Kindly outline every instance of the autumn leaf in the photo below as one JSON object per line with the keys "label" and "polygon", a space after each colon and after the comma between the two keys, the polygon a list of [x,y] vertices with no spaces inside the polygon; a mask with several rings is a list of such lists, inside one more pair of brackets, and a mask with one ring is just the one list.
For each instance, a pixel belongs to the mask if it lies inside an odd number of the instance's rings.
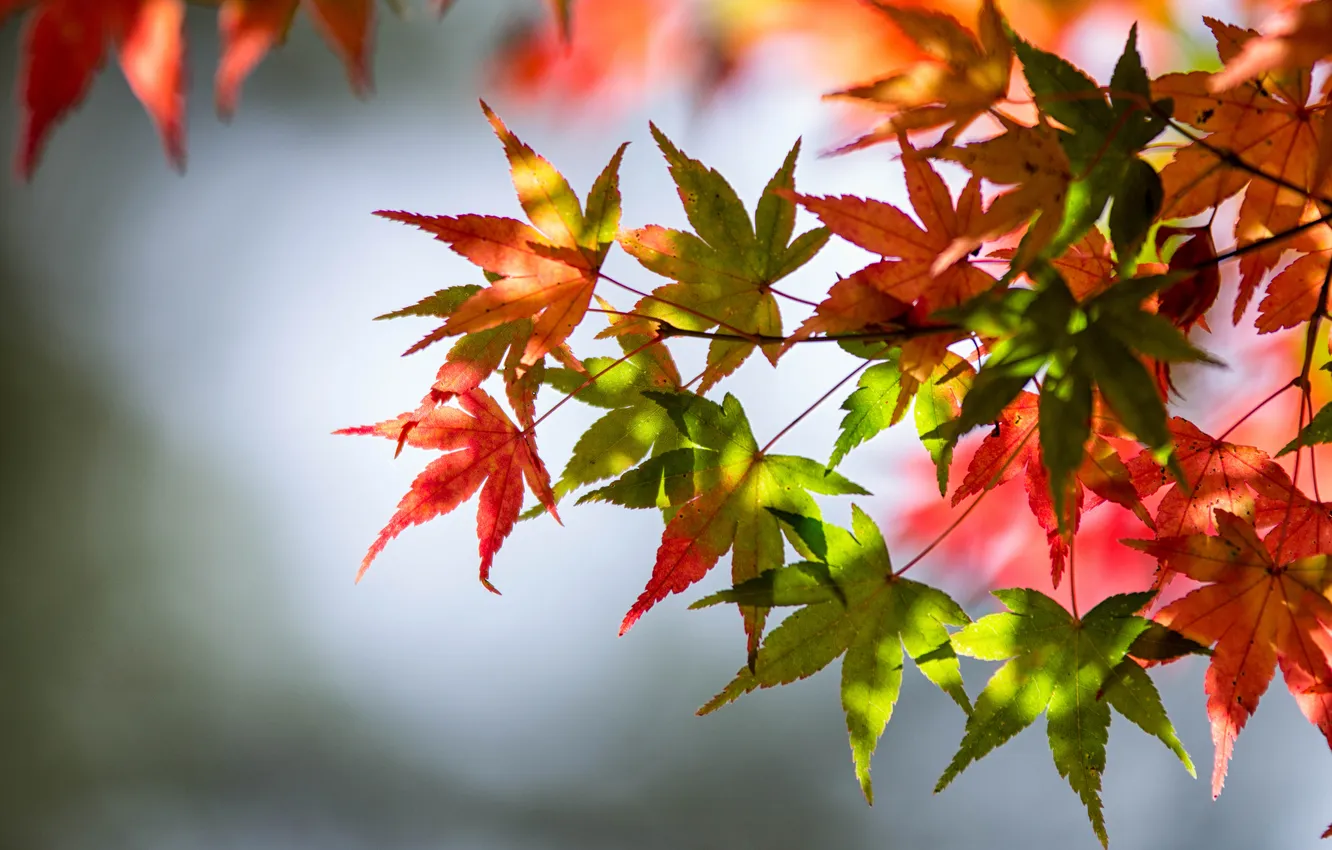
{"label": "autumn leaf", "polygon": [[[651,130],[667,162],[694,234],[654,225],[620,233],[619,244],[649,270],[675,281],[658,287],[634,307],[636,316],[653,318],[673,327],[699,332],[715,328],[743,338],[715,338],[709,346],[706,369],[699,390],[704,392],[740,366],[756,346],[744,336],[781,336],[781,317],[771,286],[806,263],[827,242],[827,230],[810,230],[793,239],[796,206],[784,193],[793,189],[795,164],[801,146],[798,140],[763,191],[752,222],[736,192],[718,172],[683,154],[654,124]],[[770,343],[762,350],[774,365],[783,348]]]}
{"label": "autumn leaf", "polygon": [[1273,557],[1271,537],[1260,541],[1251,522],[1219,508],[1214,514],[1218,536],[1198,534],[1158,538],[1154,541],[1131,541],[1132,545],[1161,559],[1162,567],[1200,582],[1204,585],[1160,610],[1155,620],[1215,650],[1204,681],[1216,752],[1213,779],[1213,796],[1221,792],[1236,739],[1259,702],[1279,664],[1287,685],[1303,713],[1332,744],[1332,692],[1325,690],[1332,677],[1332,571],[1324,554],[1286,561]]}
{"label": "autumn leaf", "polygon": [[370,87],[370,57],[374,18],[374,0],[221,0],[218,13],[218,23],[222,44],[215,82],[215,94],[218,112],[227,118],[235,111],[243,81],[273,47],[284,42],[298,7],[303,7],[326,41],[344,62],[353,90],[360,94],[366,94]]}
{"label": "autumn leaf", "polygon": [[397,510],[371,546],[358,570],[358,581],[389,541],[409,526],[420,524],[452,511],[480,490],[477,530],[481,562],[479,579],[487,589],[498,593],[488,578],[494,557],[517,520],[523,500],[524,484],[558,520],[548,474],[538,455],[531,430],[519,430],[486,391],[474,389],[456,396],[460,407],[442,406],[407,414],[377,424],[339,430],[337,434],[381,436],[416,447],[441,450],[446,453],[430,463],[414,481]]}
{"label": "autumn leaf", "polygon": [[[1217,529],[1213,522],[1214,510],[1221,509],[1233,514],[1252,515],[1256,497],[1264,495],[1284,501],[1290,492],[1289,479],[1266,453],[1256,448],[1215,439],[1181,416],[1169,419],[1168,427],[1182,479],[1172,483],[1158,505],[1154,519],[1159,537],[1170,537],[1200,533],[1215,533]],[[1134,485],[1141,497],[1147,498],[1171,481],[1168,473],[1150,454],[1144,452],[1126,462]]]}
{"label": "autumn leaf", "polygon": [[[950,498],[954,508],[966,499],[997,487],[1019,475],[1024,475],[1029,507],[1048,539],[1053,587],[1058,587],[1069,555],[1070,534],[1078,529],[1082,513],[1106,501],[1113,501],[1130,510],[1150,527],[1151,519],[1136,493],[1126,466],[1103,435],[1113,435],[1116,424],[1101,417],[1089,417],[1088,439],[1076,447],[1079,458],[1074,475],[1064,485],[1066,492],[1057,504],[1042,447],[1040,422],[1042,411],[1040,398],[1036,394],[1023,392],[1001,411],[990,432],[972,456],[963,480]],[[1090,498],[1083,493],[1084,489],[1092,491]],[[1059,513],[1065,511],[1062,523]]]}
{"label": "autumn leaf", "polygon": [[[822,197],[794,195],[799,203],[819,218],[831,232],[884,258],[835,283],[816,311],[794,334],[794,339],[804,339],[815,333],[857,331],[892,320],[905,312],[903,305],[914,305],[920,313],[956,307],[995,285],[995,279],[966,260],[935,270],[936,259],[983,216],[979,178],[967,182],[955,205],[947,187],[930,163],[902,138],[902,159],[908,193],[920,224],[892,204],[851,196]],[[948,344],[956,338],[943,333],[903,342],[900,367],[918,383],[927,380],[944,358]]]}
{"label": "autumn leaf", "polygon": [[1308,0],[1277,11],[1263,23],[1263,36],[1247,40],[1238,54],[1228,58],[1224,69],[1211,78],[1208,85],[1213,92],[1222,92],[1248,81],[1276,72],[1312,66],[1316,62],[1332,54],[1332,0]]}
{"label": "autumn leaf", "polygon": [[1274,558],[1278,560],[1289,560],[1315,555],[1332,554],[1332,505],[1311,499],[1298,489],[1285,474],[1285,470],[1275,466],[1270,471],[1271,477],[1278,481],[1257,496],[1253,514],[1253,524],[1260,529],[1268,529],[1265,539]]}
{"label": "autumn leaf", "polygon": [[1044,371],[1038,405],[1041,428],[1039,444],[1049,478],[1053,512],[1060,533],[1067,533],[1065,499],[1076,494],[1072,479],[1084,462],[1084,446],[1092,431],[1093,404],[1097,394],[1125,428],[1150,449],[1150,456],[1170,466],[1171,438],[1166,426],[1166,410],[1153,378],[1140,361],[1144,356],[1163,361],[1217,362],[1193,346],[1168,321],[1142,308],[1142,302],[1172,278],[1158,276],[1124,281],[1095,297],[1079,304],[1052,266],[1037,259],[1030,270],[1038,290],[1010,290],[988,299],[976,299],[959,317],[982,335],[998,337],[963,402],[958,416],[940,436],[955,441],[965,431],[995,421],[1036,375]]}
{"label": "autumn leaf", "polygon": [[936,793],[946,788],[964,769],[1030,725],[1042,712],[1047,714],[1047,735],[1055,766],[1083,802],[1102,846],[1109,845],[1099,797],[1112,707],[1167,745],[1192,773],[1192,765],[1174,733],[1152,682],[1132,661],[1121,667],[1130,646],[1149,623],[1135,613],[1151,600],[1152,592],[1110,596],[1079,620],[1050,598],[1030,588],[993,591],[1009,611],[986,616],[951,636],[956,653],[989,661],[1006,661],[975,700],[959,750],[935,787]]}
{"label": "autumn leaf", "polygon": [[[1317,190],[1314,171],[1323,145],[1324,123],[1310,107],[1311,77],[1307,66],[1218,92],[1211,91],[1211,75],[1201,72],[1167,74],[1152,83],[1153,95],[1172,99],[1174,118],[1206,134],[1204,140],[1184,145],[1161,173],[1165,197],[1161,215],[1173,219],[1201,214],[1247,187],[1235,225],[1235,238],[1241,248],[1298,226],[1305,216],[1308,196]],[[1300,243],[1289,241],[1246,253],[1239,261],[1241,279],[1233,316],[1237,323],[1265,274],[1277,265],[1283,252]],[[1234,59],[1257,34],[1207,18],[1223,61]],[[1293,189],[1254,175],[1254,169],[1282,181]],[[1244,161],[1249,170],[1234,166],[1232,156]]]}
{"label": "autumn leaf", "polygon": [[[869,768],[874,749],[892,715],[901,687],[904,650],[916,663],[921,672],[965,710],[971,710],[946,627],[966,625],[970,620],[954,601],[938,589],[894,575],[886,545],[874,523],[859,507],[852,505],[852,533],[830,524],[815,523],[826,555],[820,562],[800,562],[780,567],[692,604],[692,609],[727,602],[764,607],[803,605],[765,637],[752,666],[743,667],[727,687],[698,711],[705,715],[755,689],[771,687],[811,676],[842,655],[842,699],[857,777],[868,802],[874,801]],[[806,545],[814,549],[812,535],[804,533]]]}
{"label": "autumn leaf", "polygon": [[1258,309],[1259,314],[1255,323],[1259,333],[1267,333],[1304,324],[1321,309],[1332,268],[1332,254],[1324,251],[1304,255],[1297,258],[1272,278]]}
{"label": "autumn leaf", "polygon": [[[732,580],[736,585],[783,565],[784,547],[779,521],[766,509],[773,508],[818,519],[819,509],[809,492],[832,495],[868,493],[863,488],[815,461],[793,456],[770,454],[761,451],[739,402],[728,393],[721,405],[697,396],[648,391],[644,394],[661,406],[694,447],[657,456],[589,496],[631,507],[656,507],[659,489],[680,494],[668,502],[673,511],[664,532],[650,581],[624,618],[620,631],[623,635],[654,603],[699,581],[728,551],[732,551]],[[752,653],[757,648],[764,617],[762,610],[741,606]]]}
{"label": "autumn leaf", "polygon": [[[131,89],[155,121],[169,160],[179,168],[183,167],[185,154],[184,122],[185,85],[183,25],[185,11],[184,0],[111,0],[77,3],[64,0],[40,0],[28,15],[20,53],[23,65],[20,86],[24,115],[17,169],[24,178],[31,177],[46,141],[55,124],[82,101],[104,61],[108,46],[113,46]],[[12,9],[0,9],[1,20]]]}
{"label": "autumn leaf", "polygon": [[563,393],[574,393],[581,402],[608,410],[578,438],[570,458],[554,488],[557,498],[579,487],[621,474],[641,461],[650,451],[655,456],[681,447],[678,432],[665,409],[646,395],[646,391],[677,392],[682,390],[682,382],[674,361],[666,347],[658,343],[639,351],[650,340],[626,334],[617,338],[628,357],[618,362],[606,356],[584,360],[582,372],[568,368],[548,370],[545,380]]}
{"label": "autumn leaf", "polygon": [[968,361],[949,352],[930,378],[920,387],[916,397],[914,417],[918,435],[936,467],[937,478],[941,496],[946,493],[954,446],[948,438],[936,436],[959,416],[963,399],[973,386],[976,370]]}
{"label": "autumn leaf", "polygon": [[1028,259],[1041,250],[1060,232],[1073,175],[1070,163],[1056,133],[1044,120],[1032,127],[1023,126],[1004,116],[999,117],[1005,132],[995,137],[963,146],[934,147],[927,152],[930,156],[960,163],[976,176],[997,184],[1015,185],[1014,189],[997,196],[983,213],[973,218],[968,226],[933,261],[931,271],[937,275],[984,243],[1016,230],[1036,216],[1014,261],[1015,269],[1025,269]]}
{"label": "autumn leaf", "polygon": [[[503,378],[508,399],[522,427],[529,427],[534,420],[536,395],[543,377],[542,369],[522,369],[521,356],[532,333],[532,322],[528,319],[517,319],[492,328],[463,335],[452,345],[423,404],[428,408],[480,386],[484,380],[499,370]],[[380,316],[376,320],[423,316],[445,319],[445,323],[424,337],[404,352],[404,356],[418,352],[447,337],[447,321],[456,310],[470,298],[481,291],[482,287],[468,285],[441,290],[409,307]],[[576,362],[566,346],[562,345],[552,352],[561,362]]]}
{"label": "autumn leaf", "polygon": [[948,143],[1008,93],[1013,53],[1006,30],[1007,25],[993,0],[984,0],[979,11],[977,35],[969,31],[950,15],[926,8],[899,6],[876,0],[872,5],[889,17],[898,28],[919,47],[926,57],[903,71],[869,83],[829,94],[830,98],[848,98],[888,111],[890,118],[871,133],[840,149],[851,150],[896,138],[899,134],[945,126],[942,142]]}
{"label": "autumn leaf", "polygon": [[483,102],[482,107],[505,148],[518,197],[535,228],[512,219],[478,215],[434,216],[383,210],[376,215],[417,226],[450,245],[454,251],[498,278],[453,310],[440,332],[444,335],[476,333],[522,318],[532,318],[533,326],[518,364],[525,370],[560,347],[585,314],[597,282],[601,264],[613,240],[620,213],[618,170],[625,146],[620,147],[595,182],[588,197],[586,212],[564,178],[546,161],[511,134]]}
{"label": "autumn leaf", "polygon": [[[1048,240],[1041,229],[1033,238],[1033,245],[1021,247],[1017,256],[1024,257],[1048,245],[1048,255],[1055,258],[1093,226],[1113,197],[1108,224],[1120,267],[1131,273],[1148,231],[1162,205],[1162,188],[1156,169],[1138,156],[1145,146],[1163,131],[1167,123],[1151,111],[1149,80],[1137,48],[1137,27],[1133,26],[1114,70],[1107,97],[1090,77],[1062,58],[1018,39],[1014,43],[1029,85],[1042,114],[1058,121],[1065,129],[1055,131],[1068,160],[1072,178],[1058,228]],[[1169,104],[1158,104],[1163,111]]]}

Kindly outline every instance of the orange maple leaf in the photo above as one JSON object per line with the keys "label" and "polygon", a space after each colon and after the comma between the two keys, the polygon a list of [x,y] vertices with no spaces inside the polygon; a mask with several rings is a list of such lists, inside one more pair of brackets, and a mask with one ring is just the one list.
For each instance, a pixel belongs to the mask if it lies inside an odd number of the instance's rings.
{"label": "orange maple leaf", "polygon": [[625,146],[621,146],[591,188],[585,213],[578,198],[558,170],[515,137],[483,101],[482,107],[504,145],[520,202],[535,228],[510,218],[475,215],[431,216],[399,211],[378,211],[376,215],[417,226],[435,236],[477,266],[500,277],[460,305],[439,331],[441,337],[483,331],[518,319],[533,318],[533,327],[519,362],[524,369],[538,363],[546,354],[558,350],[586,313],[598,278],[600,266],[616,234],[620,212],[618,170]]}
{"label": "orange maple leaf", "polygon": [[999,119],[1005,130],[1001,135],[964,146],[936,146],[928,151],[928,156],[959,162],[974,175],[996,184],[1016,186],[996,197],[983,214],[974,217],[971,223],[934,261],[932,270],[936,275],[987,241],[1018,229],[1036,216],[1013,261],[1014,267],[1020,269],[1056,235],[1062,223],[1069,186],[1073,178],[1071,165],[1055,131],[1045,121],[1043,115],[1035,126],[1023,126],[1000,114]]}
{"label": "orange maple leaf", "polygon": [[[1252,516],[1258,495],[1284,501],[1291,491],[1289,477],[1265,452],[1254,447],[1230,443],[1210,437],[1184,418],[1174,417],[1168,422],[1176,457],[1184,475],[1184,486],[1173,482],[1157,507],[1155,518],[1158,534],[1164,537],[1217,532],[1213,521],[1214,511],[1220,509],[1232,514]],[[1144,499],[1174,480],[1152,457],[1149,451],[1144,450],[1126,463],[1136,490]]]}
{"label": "orange maple leaf", "polygon": [[867,84],[832,93],[828,97],[849,98],[883,108],[891,116],[884,124],[840,150],[853,150],[897,137],[901,133],[946,126],[941,142],[947,144],[1008,92],[1014,50],[1006,34],[1006,25],[993,0],[984,0],[979,11],[977,34],[973,34],[950,15],[925,8],[898,6],[872,0],[873,6],[883,12],[927,57],[904,70]]}
{"label": "orange maple leaf", "polygon": [[[850,332],[889,322],[905,313],[905,305],[914,305],[920,313],[955,307],[995,285],[995,279],[969,262],[956,262],[934,273],[935,260],[982,217],[980,178],[974,177],[965,185],[955,205],[946,185],[928,161],[901,138],[907,190],[920,224],[896,207],[885,202],[851,196],[822,197],[795,195],[800,204],[817,216],[835,234],[884,258],[835,283],[816,311],[797,331],[793,338],[804,339],[814,333]],[[906,342],[902,347],[900,369],[920,382],[928,380],[953,339],[944,333]]]}
{"label": "orange maple leaf", "polygon": [[[1152,82],[1153,98],[1172,98],[1174,118],[1208,134],[1204,140],[1183,146],[1160,173],[1166,197],[1161,210],[1162,218],[1184,218],[1204,212],[1247,187],[1235,225],[1235,238],[1242,247],[1297,227],[1306,217],[1309,196],[1317,190],[1321,178],[1315,173],[1325,133],[1321,112],[1308,102],[1312,86],[1309,66],[1288,73],[1268,75],[1225,92],[1212,92],[1208,72],[1170,73]],[[1250,252],[1239,259],[1241,279],[1233,316],[1237,323],[1264,276],[1277,264],[1286,248],[1309,250],[1300,238]],[[1257,33],[1207,18],[1223,61],[1231,61]],[[1248,165],[1285,182],[1294,190],[1231,165],[1225,154],[1241,158]]]}
{"label": "orange maple leaf", "polygon": [[1225,91],[1241,83],[1272,72],[1308,66],[1332,54],[1332,0],[1301,0],[1278,11],[1263,23],[1264,34],[1245,43],[1239,54],[1228,59],[1224,69],[1211,78],[1209,85],[1213,92]]}
{"label": "orange maple leaf", "polygon": [[1219,508],[1214,514],[1218,536],[1198,534],[1130,542],[1160,559],[1165,570],[1181,573],[1205,585],[1161,609],[1155,620],[1215,650],[1204,681],[1216,752],[1213,779],[1214,797],[1221,792],[1235,741],[1280,666],[1287,685],[1303,713],[1332,744],[1332,657],[1332,564],[1326,554],[1288,560],[1272,557],[1273,533],[1261,542],[1251,523]]}
{"label": "orange maple leaf", "polygon": [[365,94],[370,88],[370,60],[375,0],[222,0],[219,10],[219,28],[222,46],[215,82],[217,109],[225,118],[235,111],[242,82],[272,48],[284,41],[298,6],[303,6],[330,46],[343,59],[353,89],[359,94]]}
{"label": "orange maple leaf", "polygon": [[[185,157],[183,40],[182,29],[185,10],[183,0],[41,0],[27,18],[21,51],[23,65],[20,89],[25,111],[17,168],[24,178],[31,177],[52,127],[83,99],[104,61],[108,45],[114,46],[127,81],[158,127],[167,155],[177,167],[182,167]],[[0,4],[0,21],[16,9],[13,3]]]}
{"label": "orange maple leaf", "polygon": [[457,395],[461,409],[442,405],[416,411],[374,425],[349,428],[334,433],[346,435],[378,435],[416,447],[442,450],[447,453],[431,462],[416,479],[368,551],[357,573],[358,581],[388,542],[409,526],[421,524],[454,510],[481,489],[477,518],[481,581],[488,590],[498,593],[488,578],[493,558],[519,518],[525,484],[555,518],[559,519],[548,473],[538,455],[532,429],[519,430],[489,394],[478,388]]}

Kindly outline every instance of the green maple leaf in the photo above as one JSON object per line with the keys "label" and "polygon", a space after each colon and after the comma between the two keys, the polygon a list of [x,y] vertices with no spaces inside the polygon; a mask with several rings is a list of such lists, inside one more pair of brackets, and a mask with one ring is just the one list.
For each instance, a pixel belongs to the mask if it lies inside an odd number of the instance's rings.
{"label": "green maple leaf", "polygon": [[[732,551],[732,581],[737,584],[782,566],[785,555],[782,528],[768,507],[817,518],[820,511],[811,494],[868,494],[863,488],[811,459],[762,452],[739,402],[728,393],[721,405],[691,394],[647,391],[643,394],[661,406],[688,441],[688,447],[654,456],[610,484],[584,496],[584,500],[607,501],[630,507],[666,507],[668,520],[649,583],[623,619],[622,635],[655,603],[670,594],[680,592],[702,578],[728,551]],[[763,608],[741,605],[751,651],[756,651],[766,612]]]}
{"label": "green maple leaf", "polygon": [[869,367],[860,376],[857,389],[848,396],[841,406],[847,413],[841,421],[833,452],[828,463],[828,469],[835,468],[850,451],[898,422],[904,417],[916,388],[916,382],[902,373],[899,364],[899,351],[892,351],[886,361]]}
{"label": "green maple leaf", "polygon": [[1061,229],[1047,248],[1047,256],[1056,257],[1083,236],[1098,219],[1113,196],[1114,202],[1110,217],[1111,235],[1121,268],[1131,271],[1148,231],[1161,208],[1164,191],[1157,171],[1137,155],[1167,127],[1161,115],[1171,113],[1168,100],[1152,104],[1149,81],[1137,49],[1137,29],[1133,26],[1111,79],[1109,99],[1092,79],[1063,58],[1016,38],[1015,49],[1040,108],[1069,129],[1060,133],[1060,142],[1077,177],[1070,186]]}
{"label": "green maple leaf", "polygon": [[[664,408],[643,393],[648,390],[678,392],[682,383],[676,366],[668,350],[661,344],[636,353],[619,363],[608,357],[595,357],[582,361],[587,374],[570,369],[553,369],[546,372],[546,381],[564,393],[577,393],[577,398],[590,405],[610,409],[580,436],[554,490],[557,499],[582,486],[622,474],[649,454],[658,455],[680,447],[679,433]],[[627,355],[647,342],[646,338],[627,334],[618,338]]]}
{"label": "green maple leaf", "polygon": [[[703,332],[720,326],[723,332],[778,336],[782,333],[780,313],[770,286],[806,263],[825,245],[829,234],[824,227],[808,231],[793,239],[796,206],[789,194],[794,188],[794,171],[800,145],[798,140],[762,193],[752,222],[736,192],[719,173],[682,153],[653,125],[652,132],[667,161],[694,234],[653,225],[620,233],[619,244],[649,270],[676,281],[657,288],[634,308],[635,314],[661,320],[677,328]],[[700,392],[704,392],[738,367],[754,351],[753,342],[716,338],[710,345]],[[782,351],[779,344],[764,345],[764,352],[774,364]]]}
{"label": "green maple leaf", "polygon": [[1055,766],[1085,804],[1095,833],[1104,847],[1108,842],[1099,794],[1112,708],[1164,742],[1193,774],[1193,766],[1169,722],[1151,679],[1126,654],[1150,623],[1135,614],[1155,596],[1152,592],[1119,595],[1108,598],[1078,620],[1054,600],[1030,588],[993,591],[1009,611],[986,616],[952,636],[952,645],[959,654],[991,661],[1006,660],[977,698],[958,751],[936,785],[935,792],[943,790],[961,771],[1046,714],[1048,739]]}
{"label": "green maple leaf", "polygon": [[803,605],[765,637],[752,665],[742,669],[722,692],[698,711],[707,714],[746,693],[808,677],[843,655],[841,694],[856,773],[867,800],[873,801],[869,762],[900,694],[904,649],[921,671],[969,713],[971,709],[945,625],[965,626],[970,620],[954,601],[938,589],[893,575],[886,544],[871,518],[853,504],[852,532],[820,522],[818,538],[810,532],[811,524],[793,526],[811,553],[816,555],[821,538],[825,562],[802,562],[788,565],[696,602],[691,608],[730,602],[761,607]]}
{"label": "green maple leaf", "polygon": [[948,438],[951,445],[967,430],[996,421],[1005,407],[1036,377],[1042,374],[1039,405],[1041,451],[1049,476],[1055,514],[1063,528],[1068,514],[1064,506],[1090,434],[1094,389],[1130,431],[1181,479],[1183,473],[1173,455],[1165,408],[1153,377],[1140,360],[1140,355],[1166,362],[1192,361],[1220,365],[1214,358],[1194,346],[1167,319],[1143,309],[1143,300],[1178,277],[1172,274],[1124,280],[1093,298],[1078,302],[1063,279],[1047,261],[1037,259],[1028,270],[1039,287],[1034,290],[1013,289],[976,299],[953,314],[982,335],[998,339],[961,404],[958,417],[924,436]]}

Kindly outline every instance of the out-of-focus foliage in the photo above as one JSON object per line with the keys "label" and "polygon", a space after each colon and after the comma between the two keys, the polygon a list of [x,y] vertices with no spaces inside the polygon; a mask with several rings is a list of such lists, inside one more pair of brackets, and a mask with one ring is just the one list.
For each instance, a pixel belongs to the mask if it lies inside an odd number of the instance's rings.
{"label": "out-of-focus foliage", "polygon": [[[576,445],[569,469],[596,469],[605,446],[633,447],[613,464],[620,476],[582,498],[661,512],[666,526],[647,587],[622,622],[622,633],[665,596],[688,589],[731,551],[733,587],[698,604],[734,603],[745,627],[747,663],[704,713],[753,690],[805,678],[843,655],[842,699],[858,777],[869,798],[869,759],[896,702],[904,651],[969,713],[964,740],[938,788],[1044,713],[1055,767],[1084,802],[1098,840],[1109,843],[1100,798],[1112,708],[1164,742],[1192,770],[1143,665],[1215,648],[1205,688],[1217,751],[1213,788],[1219,794],[1232,747],[1278,664],[1303,713],[1332,743],[1332,530],[1324,503],[1299,488],[1299,460],[1330,433],[1313,409],[1314,352],[1332,288],[1325,152],[1330,89],[1312,90],[1314,56],[1291,48],[1261,69],[1239,57],[1317,38],[1318,9],[1271,38],[1207,18],[1226,71],[1148,75],[1133,25],[1107,84],[1030,40],[988,0],[965,23],[939,10],[877,3],[870,10],[916,49],[908,63],[873,82],[836,92],[884,109],[885,121],[842,151],[895,143],[915,217],[883,201],[857,196],[820,197],[795,184],[798,143],[749,212],[731,184],[652,128],[693,231],[651,226],[622,230],[617,243],[664,283],[644,289],[601,271],[610,237],[580,242],[597,219],[553,167],[515,139],[483,104],[507,152],[518,199],[539,230],[506,219],[389,214],[433,233],[487,273],[488,283],[431,312],[446,321],[432,337],[461,336],[423,408],[365,431],[448,451],[418,478],[366,559],[402,528],[456,507],[507,452],[434,436],[422,411],[451,399],[449,378],[472,334],[538,315],[521,359],[488,367],[511,388],[557,357],[561,398],[537,416],[542,377],[510,397],[521,424],[490,428],[503,445],[526,438],[571,397],[604,407],[618,383],[639,381],[646,353],[665,365],[690,338],[711,341],[703,373],[640,391],[632,405],[659,407],[669,420],[603,419]],[[831,464],[902,420],[916,398],[917,428],[946,494],[956,445],[971,430],[986,432],[951,495],[958,513],[918,555],[894,569],[878,528],[855,506],[851,533],[827,522],[812,496],[865,492],[828,467],[771,451],[804,414],[763,442],[735,395],[707,398],[757,347],[777,369],[794,346],[834,342],[860,361],[810,406],[810,411],[856,379]],[[1233,322],[1266,283],[1254,330],[1303,329],[1306,352],[1296,376],[1254,398],[1257,411],[1288,389],[1301,398],[1298,425],[1280,440],[1297,454],[1292,473],[1255,445],[1225,441],[1246,416],[1215,438],[1178,414],[1177,380],[1222,363],[1190,340],[1220,296],[1220,272],[1240,270]],[[1049,558],[1022,558],[1047,564],[1051,591],[1066,585],[1068,608],[1036,589],[995,591],[1009,610],[974,622],[942,591],[901,577],[938,544],[995,532],[966,518],[1006,482],[1020,477]],[[832,234],[881,258],[828,284],[822,301],[790,295],[787,284]],[[576,360],[564,347],[596,296],[623,355]],[[1158,574],[1082,613],[1081,599],[1116,582],[1106,562],[1138,548],[1158,561]],[[519,505],[507,506],[496,537],[496,495],[481,493],[482,578]],[[962,688],[956,654],[1006,662],[972,704]],[[555,493],[530,441],[522,469],[541,505],[553,513]],[[948,161],[969,174],[957,198],[930,161]],[[1232,239],[1209,223],[1241,191]],[[1173,602],[1158,597],[1176,575],[1205,585]],[[591,198],[620,197],[613,167],[590,189]],[[477,403],[466,395],[426,416],[462,416]],[[795,237],[797,206],[827,226]],[[994,526],[1013,522],[1013,502],[982,516]],[[1129,516],[1128,526],[1083,523],[1092,513]],[[769,610],[783,605],[800,609],[767,632]],[[809,317],[791,334],[781,314],[795,309]],[[553,309],[562,317],[557,334],[538,334]],[[1105,540],[1107,527],[1137,541]],[[638,300],[617,308],[619,290]]]}

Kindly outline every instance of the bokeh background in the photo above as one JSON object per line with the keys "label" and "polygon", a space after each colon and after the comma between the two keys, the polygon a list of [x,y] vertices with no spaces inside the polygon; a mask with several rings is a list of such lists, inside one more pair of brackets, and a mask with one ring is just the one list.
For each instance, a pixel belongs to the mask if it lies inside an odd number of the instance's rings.
{"label": "bokeh background", "polygon": [[[686,612],[686,599],[670,598],[621,640],[615,626],[645,581],[660,528],[656,516],[589,507],[521,524],[496,561],[497,598],[476,582],[472,507],[397,539],[358,586],[351,581],[364,550],[425,459],[410,451],[394,462],[391,443],[330,436],[332,429],[388,417],[413,405],[431,381],[438,355],[396,356],[431,326],[368,321],[446,285],[479,281],[473,269],[421,234],[368,215],[376,208],[517,215],[501,153],[475,104],[485,95],[518,132],[584,188],[621,139],[633,140],[623,177],[627,224],[684,222],[646,127],[650,117],[691,154],[721,169],[751,203],[797,134],[807,138],[797,180],[820,191],[902,197],[888,152],[821,160],[815,152],[844,139],[814,80],[776,46],[702,105],[694,90],[666,78],[610,109],[509,93],[496,84],[495,49],[541,10],[535,3],[459,3],[441,24],[423,14],[379,26],[375,97],[362,103],[348,93],[338,65],[304,21],[252,79],[233,124],[214,121],[203,83],[217,56],[212,15],[193,11],[189,21],[196,94],[190,111],[190,173],[181,179],[164,165],[150,128],[117,72],[102,74],[88,103],[57,134],[33,183],[0,182],[0,732],[0,848],[70,850],[185,848],[849,848],[1096,847],[1080,804],[1052,767],[1040,722],[935,797],[930,790],[961,736],[962,715],[913,672],[875,759],[876,806],[866,807],[853,778],[833,673],[751,697],[702,720],[692,714],[744,661],[733,611]],[[1277,682],[1241,739],[1223,799],[1213,804],[1206,780],[1191,781],[1166,750],[1120,719],[1114,725],[1104,791],[1111,837],[1119,848],[1312,848],[1332,809],[1332,757]],[[826,389],[837,355],[799,350],[777,380],[766,364],[750,364],[731,382],[760,434],[771,434]],[[1202,660],[1165,669],[1157,678],[1181,736],[1205,775],[1212,756],[1201,691]],[[901,458],[893,443],[858,450],[844,470],[882,496],[865,504],[890,526]],[[1129,21],[1099,17],[1071,36],[1079,62],[1104,78]],[[542,448],[557,466],[591,415],[570,404],[542,427]],[[829,404],[784,440],[783,450],[822,457],[839,415]],[[853,248],[828,250],[802,280],[810,292],[861,263]],[[0,29],[0,91],[13,92],[19,27]],[[17,109],[11,94],[0,111],[0,138],[15,138]],[[1182,17],[1242,15],[1245,10],[1195,2]],[[955,572],[941,579],[962,595],[977,590]],[[988,668],[974,664],[967,681],[978,687]],[[617,272],[642,276],[620,255]]]}

